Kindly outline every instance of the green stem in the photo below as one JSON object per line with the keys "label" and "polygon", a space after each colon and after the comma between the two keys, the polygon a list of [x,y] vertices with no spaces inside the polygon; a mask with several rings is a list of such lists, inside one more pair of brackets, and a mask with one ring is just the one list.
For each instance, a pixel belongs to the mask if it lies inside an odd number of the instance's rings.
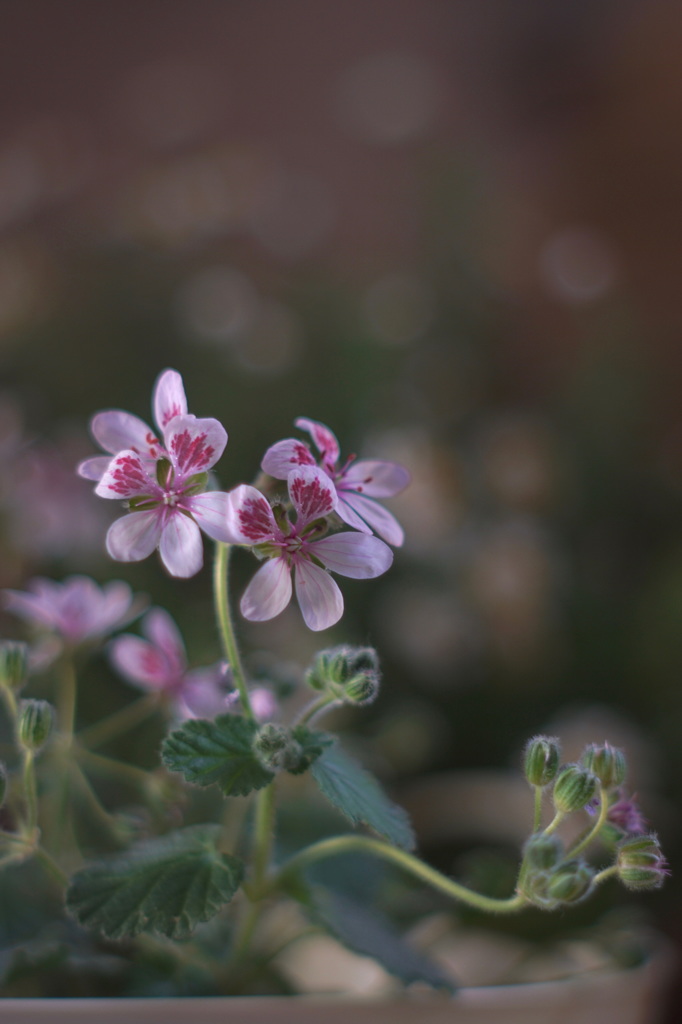
{"label": "green stem", "polygon": [[37,788],[35,772],[34,755],[33,751],[25,750],[24,755],[23,780],[23,790],[26,809],[26,819],[23,825],[24,829],[28,834],[32,833],[36,829],[38,820],[38,809]]}
{"label": "green stem", "polygon": [[609,878],[612,877],[618,873],[618,865],[614,864],[609,867],[604,869],[596,874],[593,879],[593,883],[595,886],[600,884]]}
{"label": "green stem", "polygon": [[81,745],[91,749],[134,727],[158,709],[158,695],[155,693],[146,695],[116,711],[107,717],[80,731],[78,735],[78,740]]}
{"label": "green stem", "polygon": [[228,592],[228,568],[231,546],[218,541],[216,548],[213,577],[215,609],[225,655],[230,667],[234,681],[239,693],[244,715],[253,722],[255,718],[250,702],[245,676],[238,650],[235,634],[230,612]]}
{"label": "green stem", "polygon": [[340,703],[338,699],[328,694],[325,694],[313,700],[301,713],[292,724],[297,725],[304,725],[309,723],[322,711],[326,708],[330,709],[331,705]]}
{"label": "green stem", "polygon": [[120,778],[136,786],[146,786],[150,777],[151,773],[139,767],[102,755],[84,749],[78,748],[77,755],[85,764],[105,775]]}
{"label": "green stem", "polygon": [[540,831],[542,816],[542,805],[543,787],[539,786],[534,786],[534,816],[533,831],[536,832]]}
{"label": "green stem", "polygon": [[34,852],[36,856],[53,880],[62,888],[66,888],[69,882],[69,878],[56,862],[44,848],[37,846]]}
{"label": "green stem", "polygon": [[556,831],[559,826],[566,817],[566,813],[561,811],[557,811],[554,818],[549,825],[545,828],[544,833],[548,835]]}
{"label": "green stem", "polygon": [[234,944],[236,959],[239,964],[246,959],[257,923],[263,908],[261,897],[266,888],[266,880],[271,859],[274,834],[275,796],[275,786],[274,781],[258,793],[256,807],[253,842],[253,855],[254,873],[253,882],[250,888],[253,892],[252,900],[240,924]]}
{"label": "green stem", "polygon": [[600,798],[600,810],[596,821],[578,840],[575,845],[571,847],[567,853],[567,857],[573,857],[584,850],[597,836],[605,822],[607,817],[609,806],[608,798],[605,792],[601,789]]}
{"label": "green stem", "polygon": [[271,889],[277,888],[288,875],[327,857],[353,851],[371,853],[392,862],[451,898],[483,911],[497,913],[509,913],[518,911],[528,904],[525,898],[521,893],[505,899],[488,897],[473,891],[449,878],[405,851],[369,837],[353,835],[344,835],[320,841],[294,855],[281,869],[269,885]]}

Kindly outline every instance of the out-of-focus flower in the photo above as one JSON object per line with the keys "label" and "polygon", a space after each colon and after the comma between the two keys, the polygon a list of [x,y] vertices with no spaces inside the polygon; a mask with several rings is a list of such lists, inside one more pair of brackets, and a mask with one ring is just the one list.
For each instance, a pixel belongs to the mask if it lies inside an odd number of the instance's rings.
{"label": "out-of-focus flower", "polygon": [[[93,437],[109,455],[92,457],[80,462],[78,472],[83,478],[100,481],[111,461],[111,456],[127,450],[135,452],[147,468],[152,470],[157,460],[168,455],[161,441],[145,422],[133,414],[120,410],[110,410],[97,413],[92,419],[90,426]],[[160,374],[154,386],[152,404],[154,419],[161,436],[176,416],[187,416],[187,402],[181,375],[176,371],[168,369]]]}
{"label": "out-of-focus flower", "polygon": [[74,575],[60,583],[41,577],[30,580],[28,592],[11,590],[4,591],[4,604],[7,609],[34,625],[57,633],[71,645],[76,645],[105,636],[134,619],[140,613],[140,602],[135,600],[129,586],[123,581],[112,581],[100,587],[94,580],[86,576]]}
{"label": "out-of-focus flower", "polygon": [[289,604],[292,594],[292,574],[294,578],[297,599],[307,626],[314,631],[328,628],[339,620],[343,612],[343,599],[339,588],[326,569],[353,578],[374,578],[390,568],[393,557],[390,548],[376,537],[348,532],[319,537],[327,529],[327,517],[337,510],[338,501],[335,488],[327,473],[315,466],[303,465],[288,474],[289,497],[297,515],[296,523],[291,523],[280,509],[275,512],[265,497],[254,487],[243,485],[229,493],[228,524],[233,543],[255,546],[257,554],[267,559],[245,591],[240,606],[244,617],[255,622],[274,618]]}
{"label": "out-of-focus flower", "polygon": [[[318,422],[305,418],[295,420],[295,425],[310,434],[321,456],[320,465],[333,484],[337,498],[335,510],[341,519],[350,526],[364,533],[376,533],[389,543],[398,546],[403,543],[404,534],[395,517],[374,499],[392,497],[408,486],[410,475],[406,468],[396,463],[374,460],[358,460],[352,455],[342,465],[338,465],[340,450],[337,439],[330,429]],[[292,470],[304,466],[317,467],[317,462],[309,446],[297,439],[284,439],[268,449],[261,464],[262,470],[277,479],[287,479]]]}
{"label": "out-of-focus flower", "polygon": [[142,630],[146,640],[128,633],[113,640],[109,648],[110,658],[115,668],[126,680],[147,691],[155,692],[170,701],[175,715],[181,719],[193,717],[212,717],[228,710],[234,696],[230,683],[229,666],[223,661],[208,667],[188,671],[186,651],[180,632],[170,614],[161,608],[152,608],[142,620]]}
{"label": "out-of-focus flower", "polygon": [[610,805],[607,814],[607,821],[623,832],[629,834],[639,834],[647,831],[647,822],[636,802],[636,794],[629,798],[621,791],[619,791],[617,800]]}

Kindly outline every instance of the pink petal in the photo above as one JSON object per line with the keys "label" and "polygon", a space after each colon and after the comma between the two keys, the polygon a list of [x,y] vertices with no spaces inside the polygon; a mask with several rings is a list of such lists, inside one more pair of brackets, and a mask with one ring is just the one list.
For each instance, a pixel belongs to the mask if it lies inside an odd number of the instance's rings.
{"label": "pink petal", "polygon": [[357,520],[360,516],[371,528],[375,532],[389,543],[395,546],[401,546],[404,540],[404,531],[393,515],[381,505],[374,501],[350,491],[342,491],[339,495],[337,513],[345,522],[357,529]]}
{"label": "pink petal", "polygon": [[311,562],[301,558],[296,561],[295,576],[295,586],[297,599],[306,625],[313,631],[319,631],[334,625],[343,615],[343,598],[337,585],[328,573]]}
{"label": "pink petal", "polygon": [[323,424],[319,422],[305,418],[299,418],[294,422],[298,428],[308,432],[325,460],[332,464],[336,463],[339,457],[340,451],[337,439],[331,430]]}
{"label": "pink petal", "polygon": [[403,490],[410,483],[410,473],[404,466],[393,462],[370,460],[362,460],[352,463],[336,483],[339,490],[350,489],[369,497],[380,498],[391,497]]}
{"label": "pink petal", "polygon": [[132,591],[128,584],[122,581],[114,580],[102,586],[101,597],[98,604],[97,613],[94,617],[93,627],[105,632],[128,623],[139,614],[139,606],[134,608]]}
{"label": "pink petal", "polygon": [[162,561],[172,576],[183,578],[188,578],[198,573],[203,564],[203,547],[199,528],[193,519],[178,510],[173,510],[168,514],[162,529],[159,550]]}
{"label": "pink petal", "polygon": [[150,478],[139,455],[131,450],[124,450],[112,458],[107,469],[95,490],[96,495],[105,498],[122,499],[145,495],[151,495],[158,494],[159,490],[158,484]]}
{"label": "pink petal", "polygon": [[138,637],[129,634],[117,638],[110,644],[109,655],[114,667],[124,678],[146,689],[164,689],[178,682],[175,667],[169,663],[163,651],[154,645]]}
{"label": "pink petal", "polygon": [[226,523],[231,543],[253,545],[262,543],[273,538],[277,530],[276,524],[272,510],[268,501],[257,489],[249,485],[241,485],[227,493],[228,502]]}
{"label": "pink petal", "polygon": [[10,590],[3,591],[3,606],[12,613],[30,622],[35,622],[52,627],[55,623],[57,618],[55,610],[49,607],[39,595],[25,592]]}
{"label": "pink petal", "polygon": [[300,440],[292,439],[285,439],[270,447],[267,451],[261,463],[262,471],[277,479],[286,480],[290,472],[298,466],[307,465],[316,466],[316,461],[308,445]]}
{"label": "pink petal", "polygon": [[185,676],[177,696],[177,709],[181,718],[196,717],[211,718],[228,710],[235,693],[228,686],[229,674],[224,661],[213,666],[188,672]]}
{"label": "pink petal", "polygon": [[148,454],[150,447],[157,440],[147,424],[139,418],[130,413],[120,410],[111,410],[97,413],[91,421],[90,429],[94,438],[105,451],[116,454],[124,450],[131,450],[143,454]]}
{"label": "pink petal", "polygon": [[99,481],[106,471],[111,461],[111,456],[96,456],[84,460],[79,463],[77,467],[77,472],[82,478],[95,481]]}
{"label": "pink petal", "polygon": [[288,481],[289,496],[296,510],[300,524],[304,525],[312,520],[328,515],[335,510],[337,503],[336,489],[329,476],[320,468],[308,466],[301,466],[289,474]]}
{"label": "pink petal", "polygon": [[384,573],[393,563],[393,552],[384,542],[373,536],[359,533],[341,532],[311,543],[307,546],[307,550],[314,554],[329,570],[347,577],[359,579],[374,578]]}
{"label": "pink petal", "polygon": [[114,521],[107,532],[106,545],[109,555],[116,560],[123,561],[139,561],[149,556],[155,549],[160,542],[162,521],[161,510],[153,509],[149,511],[132,512]]}
{"label": "pink petal", "polygon": [[218,542],[232,543],[234,538],[228,526],[228,515],[230,508],[230,500],[227,492],[213,491],[194,496],[188,499],[184,499],[182,504],[191,512],[200,528],[210,537]]}
{"label": "pink petal", "polygon": [[182,478],[209,470],[218,460],[222,454],[227,442],[227,433],[219,422],[212,418],[198,419],[190,414],[173,417],[164,433],[165,444],[175,468]]}
{"label": "pink petal", "polygon": [[250,621],[266,621],[280,614],[290,602],[292,591],[291,574],[285,559],[277,557],[266,561],[254,576],[241,599],[240,608],[243,616]]}
{"label": "pink petal", "polygon": [[153,608],[145,615],[142,625],[142,630],[150,642],[164,653],[169,665],[173,666],[176,675],[180,675],[186,667],[186,652],[182,637],[178,628],[170,614],[162,608]]}
{"label": "pink petal", "polygon": [[160,374],[154,386],[153,399],[153,408],[154,420],[162,434],[171,420],[177,416],[187,415],[187,403],[181,375],[176,371],[168,369]]}

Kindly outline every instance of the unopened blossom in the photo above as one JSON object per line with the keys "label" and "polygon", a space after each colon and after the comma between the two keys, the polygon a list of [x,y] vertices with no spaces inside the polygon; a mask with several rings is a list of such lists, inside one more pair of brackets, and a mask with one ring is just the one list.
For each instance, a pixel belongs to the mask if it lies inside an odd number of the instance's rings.
{"label": "unopened blossom", "polygon": [[78,467],[78,472],[83,478],[99,481],[109,466],[112,455],[128,450],[136,453],[149,471],[153,472],[155,464],[161,457],[168,457],[163,434],[173,419],[178,416],[186,416],[188,411],[187,401],[181,376],[177,371],[166,369],[158,377],[153,390],[152,407],[156,430],[151,428],[137,416],[122,410],[108,410],[97,413],[91,420],[90,429],[94,438],[108,455],[91,457],[81,462]]}
{"label": "unopened blossom", "polygon": [[330,575],[330,571],[352,578],[374,578],[390,568],[393,556],[389,547],[373,535],[345,531],[326,536],[327,518],[337,510],[338,500],[333,482],[323,470],[312,466],[301,466],[288,474],[289,497],[297,517],[293,524],[283,513],[276,515],[266,498],[254,486],[242,485],[229,493],[228,524],[233,543],[253,546],[257,554],[266,560],[245,591],[240,606],[244,617],[253,621],[269,620],[283,611],[290,601],[294,587],[304,620],[310,629],[317,631],[330,627],[339,620],[343,612],[343,598],[337,585]]}
{"label": "unopened blossom", "polygon": [[111,558],[121,561],[136,561],[146,558],[158,547],[162,561],[171,575],[185,578],[196,574],[203,565],[203,548],[199,528],[214,540],[229,541],[225,520],[228,495],[217,491],[204,493],[208,480],[208,472],[220,458],[227,442],[227,433],[216,419],[198,419],[192,415],[178,414],[170,419],[163,433],[165,455],[154,464],[132,449],[121,451],[111,459],[94,492],[103,498],[128,500],[130,512],[113,523],[107,532],[106,545]]}
{"label": "unopened blossom", "polygon": [[4,606],[18,616],[36,626],[47,629],[60,635],[70,645],[75,645],[105,636],[128,623],[140,613],[140,603],[134,600],[130,587],[124,581],[112,581],[100,587],[95,581],[86,576],[74,575],[60,583],[46,578],[38,577],[29,582],[27,591],[4,590]]}
{"label": "unopened blossom", "polygon": [[[375,533],[392,545],[399,546],[403,543],[404,533],[396,518],[375,499],[392,497],[404,489],[410,481],[410,473],[402,465],[387,461],[358,459],[353,455],[340,464],[340,448],[334,433],[323,424],[306,418],[298,418],[294,425],[310,434],[320,454],[319,464],[334,486],[337,497],[336,513],[348,525],[364,533]],[[318,462],[307,443],[292,438],[280,441],[268,449],[261,464],[263,471],[274,478],[286,480],[292,470],[300,466],[317,466]]]}
{"label": "unopened blossom", "polygon": [[229,683],[229,669],[225,661],[203,668],[189,670],[185,647],[178,628],[170,614],[161,608],[152,608],[144,617],[140,626],[145,639],[131,634],[123,634],[110,643],[109,654],[113,665],[123,678],[144,690],[157,693],[170,702],[176,717],[183,719],[193,717],[212,717],[228,710],[233,697],[233,692]]}
{"label": "unopened blossom", "polygon": [[609,806],[607,814],[607,821],[622,831],[629,834],[639,834],[647,831],[647,822],[636,802],[636,796],[628,797],[623,792],[619,791],[617,800]]}

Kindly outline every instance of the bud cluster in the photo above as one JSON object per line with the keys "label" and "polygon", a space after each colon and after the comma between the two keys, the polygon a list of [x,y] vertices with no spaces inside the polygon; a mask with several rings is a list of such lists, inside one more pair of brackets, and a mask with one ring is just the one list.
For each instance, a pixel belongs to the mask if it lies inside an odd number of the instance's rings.
{"label": "bud cluster", "polygon": [[294,737],[291,730],[286,726],[274,723],[267,723],[260,728],[253,741],[253,751],[263,767],[272,772],[287,771],[296,772],[302,762],[304,755],[301,745]]}
{"label": "bud cluster", "polygon": [[377,651],[370,647],[356,647],[343,645],[324,650],[317,654],[313,663],[306,673],[306,682],[311,688],[329,694],[332,699],[345,703],[363,705],[371,703],[378,695],[380,683],[380,673]]}
{"label": "bud cluster", "polygon": [[669,874],[667,863],[655,834],[645,834],[626,837],[618,847],[616,864],[619,878],[626,887],[632,890],[644,890],[658,888],[663,884],[665,876]]}
{"label": "bud cluster", "polygon": [[566,859],[563,844],[557,836],[544,833],[536,833],[527,841],[524,851],[524,865],[519,884],[519,891],[533,904],[543,909],[552,910],[562,905],[578,902],[591,892],[595,871],[580,857]]}

